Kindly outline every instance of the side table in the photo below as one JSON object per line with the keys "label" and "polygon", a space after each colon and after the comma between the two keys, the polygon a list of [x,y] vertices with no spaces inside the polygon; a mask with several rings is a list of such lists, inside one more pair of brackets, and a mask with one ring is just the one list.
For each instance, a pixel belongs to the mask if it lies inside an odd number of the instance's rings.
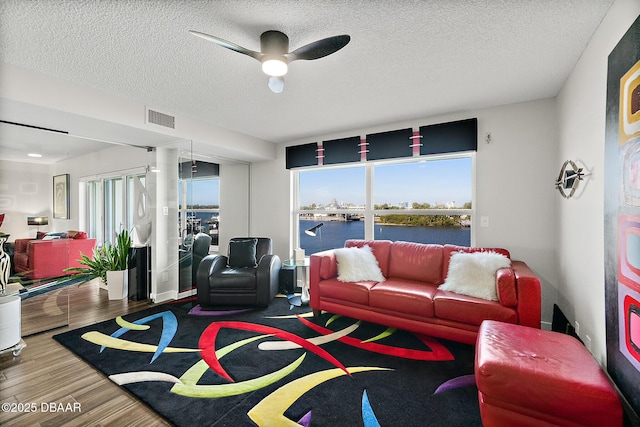
{"label": "side table", "polygon": [[18,356],[25,345],[21,337],[21,300],[19,296],[0,296],[0,353],[8,352],[12,352],[14,356]]}
{"label": "side table", "polygon": [[288,260],[283,261],[283,265],[289,267],[294,267],[300,274],[297,276],[301,278],[301,289],[302,289],[300,297],[293,297],[288,300],[293,305],[299,306],[308,304],[310,299],[309,292],[308,272],[310,265],[310,258],[305,256],[304,260],[286,259]]}

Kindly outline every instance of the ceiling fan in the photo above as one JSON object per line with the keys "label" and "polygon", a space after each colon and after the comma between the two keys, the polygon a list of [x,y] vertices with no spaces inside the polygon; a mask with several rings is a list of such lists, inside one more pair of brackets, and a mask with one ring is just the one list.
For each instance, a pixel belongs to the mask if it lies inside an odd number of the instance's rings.
{"label": "ceiling fan", "polygon": [[341,35],[330,37],[316,41],[289,52],[289,39],[287,35],[279,31],[272,30],[263,32],[260,37],[260,52],[254,51],[217,37],[190,29],[189,33],[215,43],[226,48],[251,57],[261,62],[263,72],[269,76],[268,86],[273,93],[281,93],[284,88],[284,76],[288,69],[288,63],[297,60],[313,60],[327,56],[341,49],[349,43],[350,35]]}

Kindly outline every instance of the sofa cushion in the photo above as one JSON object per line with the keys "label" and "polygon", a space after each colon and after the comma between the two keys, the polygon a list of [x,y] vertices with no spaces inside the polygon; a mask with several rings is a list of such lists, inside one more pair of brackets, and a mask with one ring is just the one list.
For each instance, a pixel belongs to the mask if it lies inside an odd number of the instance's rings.
{"label": "sofa cushion", "polygon": [[452,254],[446,281],[439,288],[444,290],[494,301],[498,301],[496,286],[496,272],[499,268],[510,267],[510,260],[503,255],[492,252],[481,252],[471,253],[459,252]]}
{"label": "sofa cushion", "polygon": [[69,237],[67,232],[49,232],[43,238],[43,240],[46,240],[48,238],[56,238],[65,239]]}
{"label": "sofa cushion", "polygon": [[319,297],[322,299],[329,299],[347,301],[347,304],[356,304],[369,305],[369,296],[371,288],[377,283],[369,281],[357,282],[350,282],[344,283],[335,278],[321,281],[319,289],[320,293]]}
{"label": "sofa cushion", "polygon": [[234,268],[253,267],[257,267],[256,253],[257,239],[251,239],[231,240],[229,243],[229,249],[228,266]]}
{"label": "sofa cushion", "polygon": [[378,283],[372,287],[369,297],[369,304],[372,308],[425,317],[434,317],[433,298],[437,291],[436,285],[431,285],[423,283],[401,279],[391,278],[384,282]]}
{"label": "sofa cushion", "polygon": [[82,231],[69,230],[68,233],[67,232],[69,238],[74,239],[87,239],[88,237],[86,232]]}
{"label": "sofa cushion", "polygon": [[62,238],[61,236],[57,235],[46,235],[48,236],[44,236],[41,240],[46,241],[53,240],[57,240]]}
{"label": "sofa cushion", "polygon": [[369,246],[366,245],[362,247],[352,247],[336,249],[335,252],[337,263],[338,280],[345,282],[372,281],[380,282],[385,280],[378,265],[378,263]]}
{"label": "sofa cushion", "polygon": [[398,241],[391,244],[389,259],[389,271],[388,278],[396,278],[428,283],[437,285],[442,283],[444,279],[442,272],[442,260],[443,254],[441,245],[431,244],[424,244]]}
{"label": "sofa cushion", "polygon": [[353,239],[345,241],[345,247],[362,247],[366,245],[370,247],[377,261],[383,276],[389,277],[389,254],[392,242],[388,240],[376,240],[372,241]]}
{"label": "sofa cushion", "polygon": [[515,308],[503,307],[500,303],[447,291],[438,290],[433,299],[435,317],[477,325],[481,324],[483,320],[494,320],[509,323],[518,323],[518,317]]}

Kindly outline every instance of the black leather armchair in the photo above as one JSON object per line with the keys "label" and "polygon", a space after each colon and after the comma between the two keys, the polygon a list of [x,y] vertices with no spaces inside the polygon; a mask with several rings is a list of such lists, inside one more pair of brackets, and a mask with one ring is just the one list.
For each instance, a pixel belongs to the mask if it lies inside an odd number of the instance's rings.
{"label": "black leather armchair", "polygon": [[281,266],[281,259],[276,255],[272,254],[272,242],[270,238],[258,238],[247,237],[231,239],[227,256],[221,255],[208,255],[201,261],[196,275],[197,295],[198,303],[202,306],[256,306],[267,307],[274,298],[279,289],[279,274]]}

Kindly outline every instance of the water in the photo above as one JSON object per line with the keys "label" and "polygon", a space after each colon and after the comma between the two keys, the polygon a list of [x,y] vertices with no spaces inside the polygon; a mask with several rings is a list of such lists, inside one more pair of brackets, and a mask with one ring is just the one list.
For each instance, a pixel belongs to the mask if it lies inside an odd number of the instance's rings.
{"label": "water", "polygon": [[[407,241],[422,243],[451,244],[463,246],[470,246],[470,227],[439,228],[433,227],[417,227],[375,224],[374,238],[378,240]],[[340,221],[326,221],[315,238],[304,233],[305,230],[319,224],[319,221],[305,220],[300,220],[300,246],[307,255],[322,250],[343,247],[346,239],[364,239],[364,221],[359,221],[344,222]]]}
{"label": "water", "polygon": [[[430,227],[417,227],[375,224],[374,238],[378,240],[407,241],[422,243],[453,244],[463,246],[470,246],[470,227],[446,227],[442,228]],[[304,233],[305,230],[319,224],[320,221],[306,220],[300,220],[300,247],[305,249],[305,253],[309,254],[323,250],[342,247],[346,239],[364,239],[364,221],[323,221],[324,225],[315,238]],[[209,212],[194,212],[195,217],[201,220],[203,225],[213,215],[218,216]],[[212,244],[217,244],[217,235],[214,235]]]}

